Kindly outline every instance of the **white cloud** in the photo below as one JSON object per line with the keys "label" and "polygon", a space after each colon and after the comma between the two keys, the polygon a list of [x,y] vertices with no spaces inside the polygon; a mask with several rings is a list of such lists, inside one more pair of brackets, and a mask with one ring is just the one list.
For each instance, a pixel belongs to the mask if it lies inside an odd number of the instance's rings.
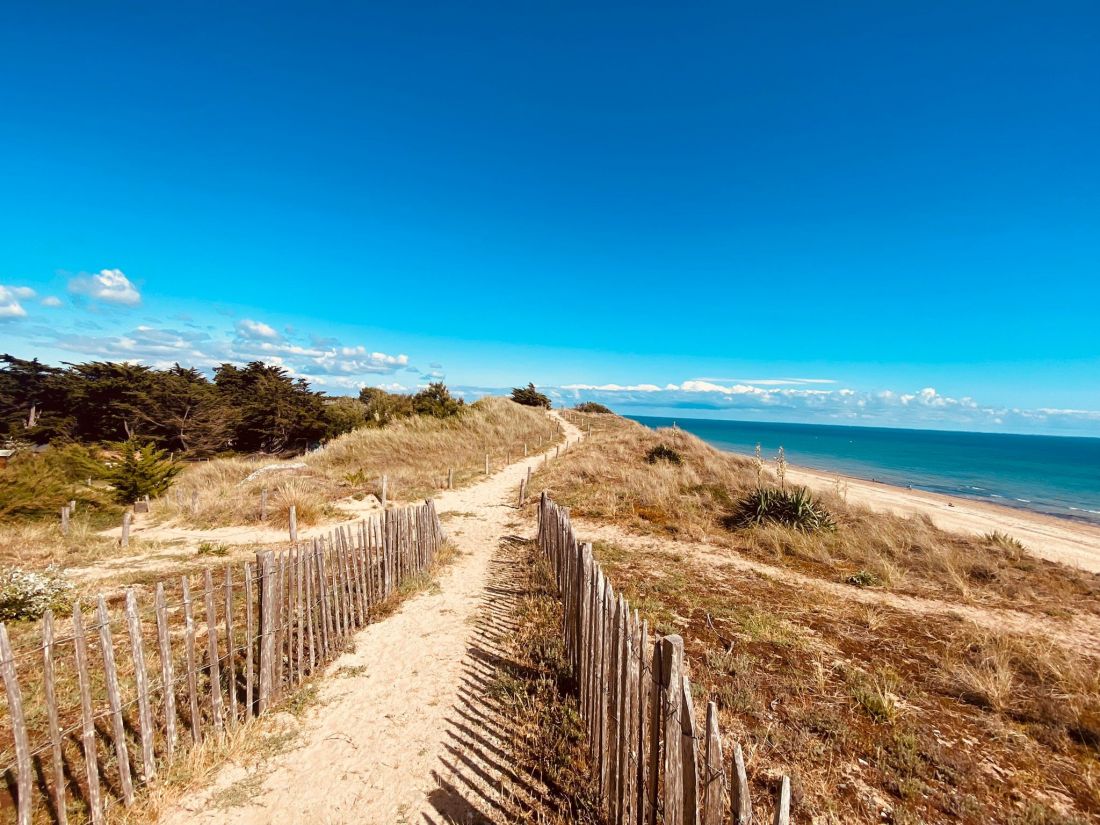
{"label": "white cloud", "polygon": [[278,340],[282,337],[279,332],[269,325],[262,322],[249,319],[243,319],[236,324],[236,332],[243,338],[254,340]]}
{"label": "white cloud", "polygon": [[19,300],[33,297],[34,291],[24,287],[11,287],[0,285],[0,320],[8,320],[25,317],[27,313],[21,304]]}
{"label": "white cloud", "polygon": [[43,298],[41,302],[42,306],[53,308],[59,307],[63,304],[59,297],[50,295]]}
{"label": "white cloud", "polygon": [[120,269],[104,269],[96,274],[82,274],[71,279],[68,286],[71,292],[88,296],[101,301],[128,306],[135,306],[141,302],[141,295],[126,275]]}

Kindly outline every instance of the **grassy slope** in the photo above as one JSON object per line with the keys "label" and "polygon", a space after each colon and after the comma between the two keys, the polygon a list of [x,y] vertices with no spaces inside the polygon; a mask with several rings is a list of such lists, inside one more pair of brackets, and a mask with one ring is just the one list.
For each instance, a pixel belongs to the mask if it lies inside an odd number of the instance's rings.
{"label": "grassy slope", "polygon": [[[723,728],[744,743],[758,799],[773,797],[775,778],[789,772],[795,780],[795,808],[824,821],[1072,823],[1090,821],[1100,813],[1100,679],[1095,662],[1042,639],[983,631],[957,617],[919,615],[887,607],[872,607],[822,592],[809,593],[766,576],[660,549],[659,541],[649,550],[627,550],[609,543],[594,548],[615,582],[661,632],[684,635],[696,690],[720,703]],[[720,524],[736,497],[756,484],[752,463],[717,452],[683,431],[652,432],[623,420],[598,416],[595,437],[535,476],[535,490],[545,488],[577,516],[615,523],[637,532],[709,541],[737,552],[837,582],[862,569],[875,571],[888,588],[980,605],[1006,605],[1058,615],[1097,610],[1097,577],[1030,558],[1001,545],[944,534],[922,520],[906,520],[849,508],[840,498],[826,501],[839,517],[835,533],[808,536],[774,527],[728,532]],[[682,466],[645,463],[645,451],[660,442],[684,455]]]}

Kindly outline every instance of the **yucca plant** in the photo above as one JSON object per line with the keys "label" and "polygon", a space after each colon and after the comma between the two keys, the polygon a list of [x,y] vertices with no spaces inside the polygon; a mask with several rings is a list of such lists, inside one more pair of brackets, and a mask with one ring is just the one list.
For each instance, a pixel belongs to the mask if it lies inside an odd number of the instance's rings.
{"label": "yucca plant", "polygon": [[758,488],[738,501],[734,511],[726,520],[727,526],[733,528],[745,528],[772,522],[806,532],[834,529],[835,523],[829,511],[820,504],[804,486],[789,490],[774,488]]}

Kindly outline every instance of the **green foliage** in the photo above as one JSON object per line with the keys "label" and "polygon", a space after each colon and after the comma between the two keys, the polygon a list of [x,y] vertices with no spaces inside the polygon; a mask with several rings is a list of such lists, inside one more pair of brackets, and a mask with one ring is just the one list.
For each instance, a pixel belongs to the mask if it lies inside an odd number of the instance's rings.
{"label": "green foliage", "polygon": [[651,464],[655,464],[660,461],[679,466],[683,463],[683,458],[679,452],[663,444],[660,444],[650,449],[646,454],[646,461]]}
{"label": "green foliage", "polygon": [[48,609],[63,613],[69,606],[73,585],[58,575],[52,567],[42,572],[23,571],[16,567],[0,572],[0,622],[38,620]]}
{"label": "green foliage", "polygon": [[201,542],[197,548],[196,555],[201,556],[214,556],[223,557],[229,555],[229,549],[227,545],[221,543],[205,542]]}
{"label": "green foliage", "polygon": [[103,508],[107,503],[99,490],[87,486],[86,479],[101,479],[104,469],[90,449],[75,443],[58,447],[50,447],[39,454],[26,449],[18,451],[4,468],[0,469],[0,521],[22,518],[57,518],[61,507],[74,499],[84,507]]}
{"label": "green foliage", "polygon": [[173,478],[183,469],[179,463],[167,457],[167,452],[156,448],[152,443],[141,445],[134,440],[112,445],[119,453],[119,458],[108,466],[104,476],[112,486],[116,500],[124,504],[134,503],[146,495],[158,496],[170,488]]}
{"label": "green foliage", "polygon": [[584,413],[607,414],[613,414],[613,411],[609,408],[599,403],[590,401],[577,404],[574,408],[576,411]]}
{"label": "green foliage", "polygon": [[251,362],[243,368],[224,363],[215,370],[215,385],[224,399],[233,399],[237,414],[231,444],[234,449],[246,452],[280,453],[303,450],[323,437],[328,427],[321,395],[312,391],[303,379],[293,379],[280,367]]}
{"label": "green foliage", "polygon": [[379,388],[365,387],[360,391],[359,399],[365,406],[365,419],[368,426],[383,427],[394,421],[412,416],[414,412],[411,395],[390,393]]}
{"label": "green foliage", "polygon": [[427,388],[416,393],[412,398],[413,408],[416,414],[440,418],[447,418],[458,414],[464,409],[464,401],[452,397],[447,387],[441,382],[432,382]]}
{"label": "green foliage", "polygon": [[758,488],[738,501],[733,513],[725,519],[726,526],[732,529],[749,527],[771,522],[807,532],[834,529],[835,523],[829,511],[817,502],[806,488],[800,487],[789,490],[772,488]]}
{"label": "green foliage", "polygon": [[328,437],[332,438],[366,425],[366,404],[356,398],[343,397],[326,400],[324,409],[326,418],[328,422]]}
{"label": "green foliage", "polygon": [[986,542],[1002,549],[1014,552],[1022,551],[1026,550],[1025,545],[1013,536],[999,531],[993,531],[982,536]]}
{"label": "green foliage", "polygon": [[530,382],[526,388],[513,388],[511,395],[511,399],[515,402],[526,406],[541,407],[549,409],[551,406],[551,401],[547,396],[537,391],[536,386]]}

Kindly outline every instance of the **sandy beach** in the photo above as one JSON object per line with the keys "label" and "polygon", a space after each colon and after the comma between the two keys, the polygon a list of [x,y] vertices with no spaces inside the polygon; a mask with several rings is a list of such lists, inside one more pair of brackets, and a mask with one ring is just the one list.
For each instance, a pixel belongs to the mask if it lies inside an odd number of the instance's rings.
{"label": "sandy beach", "polygon": [[[1022,510],[968,499],[916,490],[840,475],[841,485],[847,484],[847,501],[873,509],[905,516],[921,514],[928,515],[939,528],[969,534],[982,534],[999,531],[1016,538],[1035,554],[1045,558],[1094,572],[1100,572],[1100,527]],[[836,491],[838,474],[793,467],[788,470],[788,478],[793,482],[818,490]]]}

